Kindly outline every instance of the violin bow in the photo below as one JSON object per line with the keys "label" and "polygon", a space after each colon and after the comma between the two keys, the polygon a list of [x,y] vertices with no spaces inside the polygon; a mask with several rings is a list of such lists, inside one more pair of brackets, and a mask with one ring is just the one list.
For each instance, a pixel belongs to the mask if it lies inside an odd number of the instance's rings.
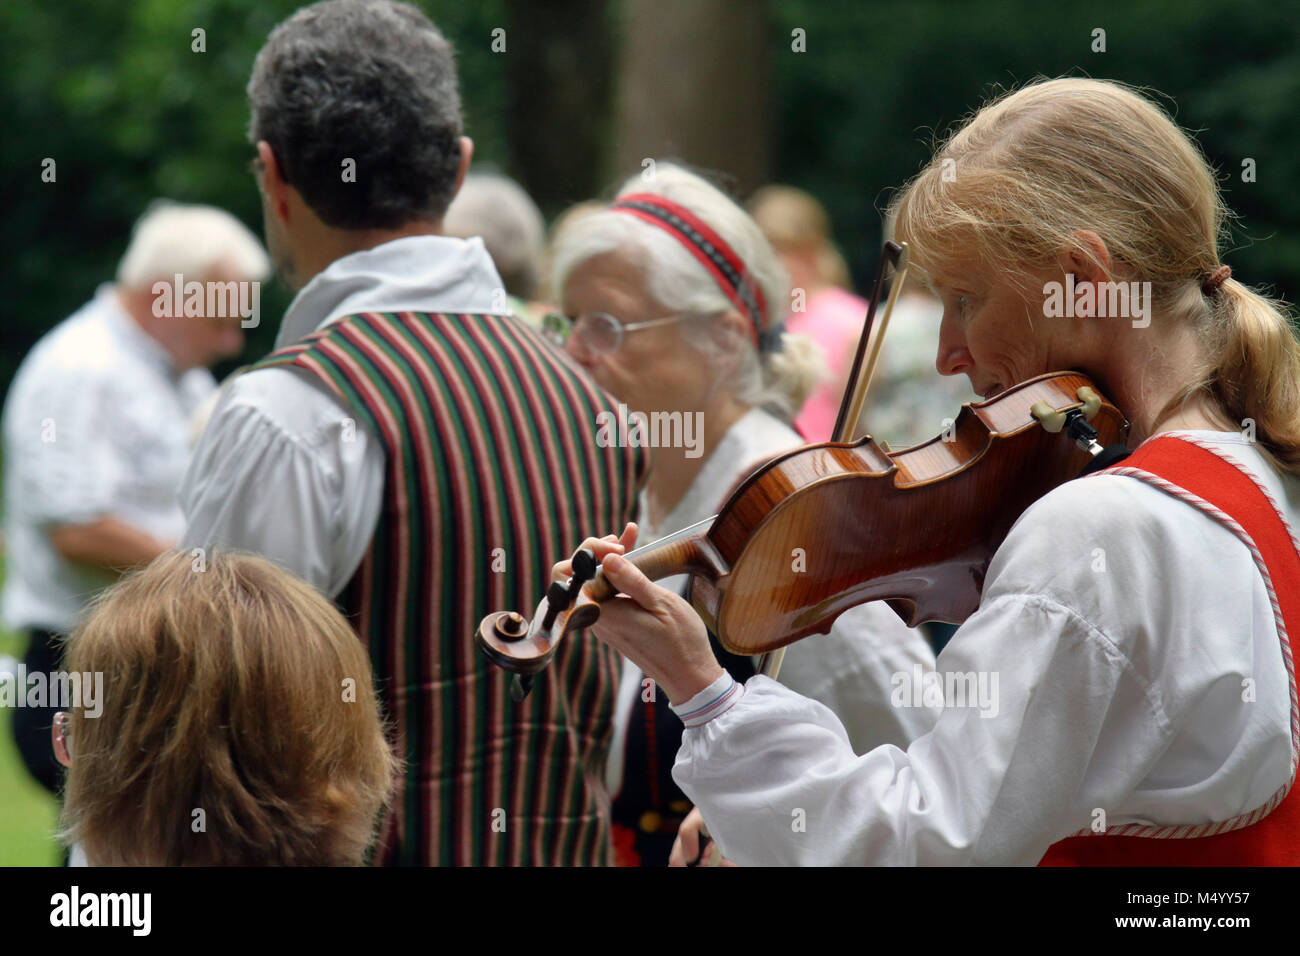
{"label": "violin bow", "polygon": [[[909,266],[907,244],[886,240],[878,265],[873,289],[858,346],[831,438],[832,442],[851,443],[865,406],[868,389],[878,362],[884,337],[895,305],[902,292]],[[773,679],[777,678],[787,648],[783,647],[760,656],[758,672]],[[894,269],[895,277],[878,328],[875,321],[889,267]]]}
{"label": "violin bow", "polygon": [[[865,405],[868,389],[876,368],[887,328],[906,279],[909,265],[907,243],[885,241],[863,330],[832,435],[831,442],[852,442]],[[888,270],[892,265],[896,277],[877,329],[875,319]]]}

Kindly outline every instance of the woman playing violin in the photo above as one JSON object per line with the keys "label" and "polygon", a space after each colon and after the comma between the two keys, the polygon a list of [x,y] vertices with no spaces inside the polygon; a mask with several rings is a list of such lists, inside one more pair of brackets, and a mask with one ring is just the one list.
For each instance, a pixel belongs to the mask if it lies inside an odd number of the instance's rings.
{"label": "woman playing violin", "polygon": [[[681,598],[653,584],[619,554],[636,539],[588,541],[623,597],[606,603],[594,632],[654,677],[687,727],[673,773],[729,859],[742,864],[1300,864],[1300,798],[1293,791],[1300,740],[1291,640],[1300,634],[1300,559],[1285,508],[1281,472],[1300,473],[1300,348],[1282,306],[1233,279],[1218,253],[1227,211],[1199,148],[1158,107],[1120,84],[1083,78],[1037,82],[989,104],[954,134],[890,206],[890,227],[945,306],[936,363],[945,375],[964,374],[985,397],[1050,370],[1081,369],[1129,419],[1128,457],[1110,468],[1061,485],[1026,510],[992,558],[979,604],[938,659],[945,707],[933,729],[903,749],[888,744],[856,757],[833,713],[760,675],[740,686],[715,663],[701,621]],[[698,818],[683,824],[674,860],[695,858]],[[900,674],[898,706],[916,702]]]}

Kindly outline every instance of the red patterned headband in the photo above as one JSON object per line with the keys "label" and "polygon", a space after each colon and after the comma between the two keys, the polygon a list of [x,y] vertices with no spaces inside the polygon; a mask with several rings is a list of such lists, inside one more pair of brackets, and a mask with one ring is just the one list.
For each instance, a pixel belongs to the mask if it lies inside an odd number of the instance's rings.
{"label": "red patterned headband", "polygon": [[626,212],[667,232],[679,241],[709,272],[725,295],[749,318],[754,344],[762,350],[770,348],[769,336],[764,334],[767,321],[766,305],[762,291],[749,277],[742,260],[722,237],[686,208],[652,193],[635,193],[621,197],[610,206],[611,210]]}

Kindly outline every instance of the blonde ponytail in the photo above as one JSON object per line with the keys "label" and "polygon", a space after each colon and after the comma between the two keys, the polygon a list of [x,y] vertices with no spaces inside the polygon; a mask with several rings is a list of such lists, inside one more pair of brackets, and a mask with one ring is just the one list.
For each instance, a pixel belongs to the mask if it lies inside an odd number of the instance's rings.
{"label": "blonde ponytail", "polygon": [[1256,443],[1269,453],[1278,467],[1300,476],[1300,343],[1284,302],[1264,296],[1241,283],[1229,278],[1211,298],[1217,342],[1217,366],[1203,384],[1237,428],[1253,428]]}

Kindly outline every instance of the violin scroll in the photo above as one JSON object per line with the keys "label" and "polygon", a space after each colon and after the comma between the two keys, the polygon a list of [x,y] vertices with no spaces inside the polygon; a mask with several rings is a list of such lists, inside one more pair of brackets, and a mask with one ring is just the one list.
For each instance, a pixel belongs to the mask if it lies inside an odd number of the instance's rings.
{"label": "violin scroll", "polygon": [[[476,631],[476,642],[491,662],[517,675],[510,692],[517,703],[527,695],[533,675],[545,669],[554,656],[561,641],[570,633],[590,627],[600,617],[600,604],[616,596],[618,591],[604,576],[593,551],[581,548],[571,559],[572,575],[567,581],[553,582],[530,620],[515,612],[496,612],[484,618]],[[622,555],[653,581],[685,573],[713,581],[728,571],[705,537],[714,520],[710,518]]]}
{"label": "violin scroll", "polygon": [[[515,673],[516,677],[511,688],[512,700],[522,701],[531,689],[533,676],[548,666],[561,640],[570,632],[590,626],[599,618],[599,601],[612,596],[612,588],[599,573],[599,563],[590,549],[579,549],[572,558],[573,576],[566,582],[553,582],[531,620],[514,611],[491,613],[480,622],[475,635],[479,647],[493,663]],[[584,594],[583,587],[592,581],[591,594]]]}

